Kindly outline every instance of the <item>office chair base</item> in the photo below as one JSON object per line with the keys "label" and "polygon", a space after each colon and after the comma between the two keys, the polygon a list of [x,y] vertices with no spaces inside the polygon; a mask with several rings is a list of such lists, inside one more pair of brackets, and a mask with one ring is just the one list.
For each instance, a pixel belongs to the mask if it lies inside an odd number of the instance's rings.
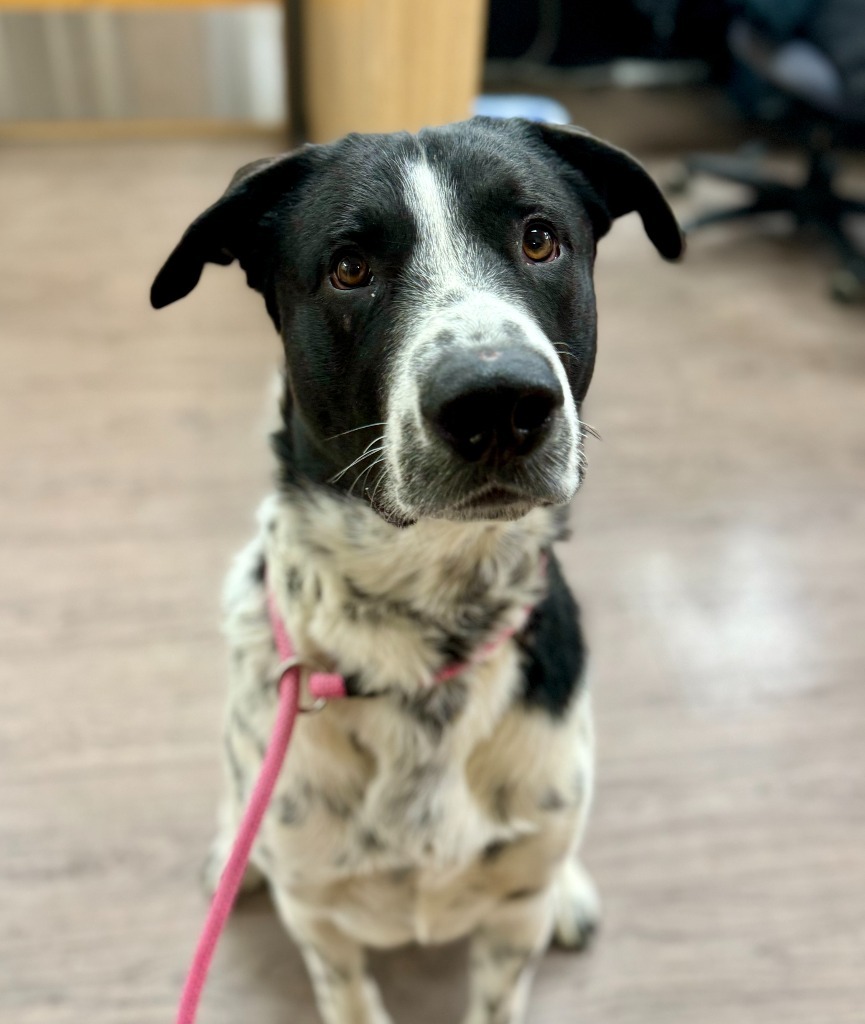
{"label": "office chair base", "polygon": [[749,188],[753,194],[751,202],[737,207],[707,212],[683,224],[686,235],[706,227],[768,214],[788,213],[799,228],[815,228],[834,249],[842,264],[831,278],[830,291],[835,300],[846,302],[865,301],[865,254],[852,239],[845,222],[850,216],[865,216],[865,202],[839,195],[834,189],[835,163],[823,147],[811,149],[807,176],[803,184],[794,186],[772,179],[762,172],[753,156],[693,155],[684,161],[681,176],[671,182],[671,190],[683,191],[687,182],[697,174],[704,174]]}

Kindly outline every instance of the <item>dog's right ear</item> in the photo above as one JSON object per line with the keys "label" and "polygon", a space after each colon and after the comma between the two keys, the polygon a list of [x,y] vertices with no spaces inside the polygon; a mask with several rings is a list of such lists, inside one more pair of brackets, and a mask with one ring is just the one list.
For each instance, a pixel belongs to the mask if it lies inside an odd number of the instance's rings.
{"label": "dog's right ear", "polygon": [[259,160],[243,167],[235,174],[224,195],[191,224],[156,276],[150,294],[152,307],[159,309],[184,297],[196,287],[206,263],[227,265],[237,259],[245,271],[249,285],[259,291],[264,291],[266,272],[264,254],[261,250],[263,230],[262,220],[267,212],[301,183],[313,164],[315,147],[307,147],[297,152]]}

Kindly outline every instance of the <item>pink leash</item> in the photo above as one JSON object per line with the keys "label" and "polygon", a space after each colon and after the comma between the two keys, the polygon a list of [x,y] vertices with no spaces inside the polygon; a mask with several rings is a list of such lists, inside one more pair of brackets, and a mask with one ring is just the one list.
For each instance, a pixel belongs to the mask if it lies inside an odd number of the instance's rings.
{"label": "pink leash", "polygon": [[[176,1024],[194,1024],[203,989],[217,944],[234,903],[244,876],[254,842],[277,781],[294,727],[300,708],[300,664],[295,656],[292,644],[271,592],[267,591],[267,604],[273,634],[280,660],[278,683],[278,703],[276,719],[260,772],[243,817],[228,861],[220,878],[205,921],[183,989],[176,1018]],[[347,696],[344,678],[336,674],[314,672],[309,675],[309,691],[317,703]],[[519,630],[520,626],[508,628],[479,648],[472,660],[447,666],[434,677],[436,682],[444,682],[457,676],[475,661],[489,653]],[[532,608],[526,608],[526,620]]]}
{"label": "pink leash", "polygon": [[[268,608],[275,641],[281,661],[278,686],[279,695],[276,719],[260,772],[239,828],[231,854],[217,886],[183,989],[176,1018],[177,1024],[194,1024],[202,992],[217,944],[242,882],[252,848],[280,772],[299,711],[300,689],[300,665],[296,662],[290,640],[272,595],[268,591]],[[341,676],[322,673],[312,673],[309,680],[310,692],[317,701],[345,696],[345,684]]]}

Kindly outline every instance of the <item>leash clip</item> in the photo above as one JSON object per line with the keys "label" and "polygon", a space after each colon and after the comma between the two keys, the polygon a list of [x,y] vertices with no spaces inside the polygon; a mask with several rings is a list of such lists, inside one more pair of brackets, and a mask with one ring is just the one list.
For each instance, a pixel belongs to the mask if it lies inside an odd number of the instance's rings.
{"label": "leash clip", "polygon": [[[279,663],[275,671],[277,691],[279,689],[285,676],[294,669],[299,669],[299,689],[302,694],[304,683],[312,671],[309,667],[304,665],[301,658],[297,656],[292,656]],[[298,709],[298,714],[317,714],[325,708],[328,702],[325,697],[316,697],[310,705],[303,705],[299,698]]]}

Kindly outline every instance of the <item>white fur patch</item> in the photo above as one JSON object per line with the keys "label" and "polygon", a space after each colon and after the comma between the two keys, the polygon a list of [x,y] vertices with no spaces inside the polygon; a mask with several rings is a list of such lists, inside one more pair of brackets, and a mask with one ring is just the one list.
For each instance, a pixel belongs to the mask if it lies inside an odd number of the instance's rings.
{"label": "white fur patch", "polygon": [[457,203],[453,189],[433,168],[425,159],[406,163],[403,175],[404,198],[417,224],[418,240],[411,267],[427,288],[431,287],[430,301],[449,292],[482,291],[493,287],[496,281],[483,271],[476,245],[468,235],[456,215]]}

